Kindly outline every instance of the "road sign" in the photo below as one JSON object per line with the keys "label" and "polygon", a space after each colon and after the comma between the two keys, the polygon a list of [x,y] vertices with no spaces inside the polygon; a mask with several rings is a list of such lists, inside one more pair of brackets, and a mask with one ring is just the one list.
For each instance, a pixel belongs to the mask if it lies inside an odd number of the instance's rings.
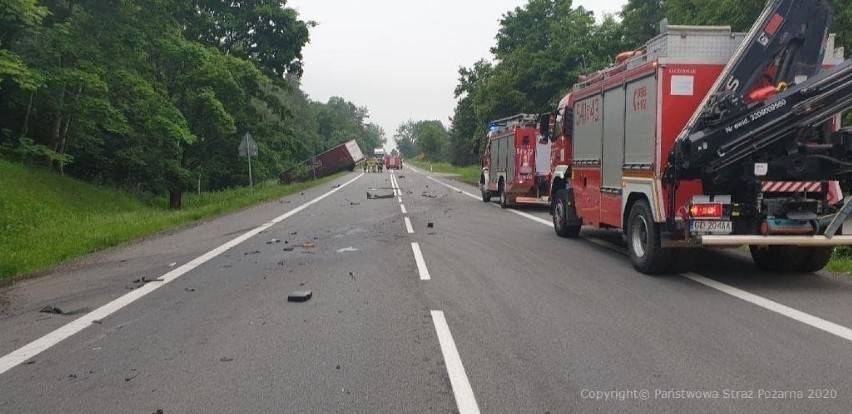
{"label": "road sign", "polygon": [[249,156],[258,156],[258,147],[256,143],[253,139],[250,133],[246,132],[240,144],[239,149],[239,154],[244,157]]}

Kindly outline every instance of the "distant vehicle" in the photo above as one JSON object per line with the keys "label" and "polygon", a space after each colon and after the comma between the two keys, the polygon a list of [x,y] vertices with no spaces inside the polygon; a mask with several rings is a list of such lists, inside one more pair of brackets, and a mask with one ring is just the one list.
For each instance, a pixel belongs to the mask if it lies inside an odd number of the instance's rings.
{"label": "distant vehicle", "polygon": [[386,156],[385,159],[385,166],[388,170],[393,169],[397,169],[397,170],[402,168],[402,162],[401,157],[397,156]]}
{"label": "distant vehicle", "polygon": [[361,150],[356,141],[352,140],[335,147],[282,172],[279,177],[281,182],[287,184],[299,181],[305,181],[314,178],[321,178],[342,171],[346,169],[353,170],[356,164],[365,158]]}
{"label": "distant vehicle", "polygon": [[518,114],[510,117],[490,122],[488,140],[482,160],[482,173],[480,179],[480,187],[483,202],[489,202],[493,195],[499,197],[501,207],[505,208],[513,204],[530,204],[549,205],[551,143],[541,138],[537,122],[539,116],[530,114]]}
{"label": "distant vehicle", "polygon": [[375,149],[374,150],[374,156],[381,158],[383,158],[386,154],[384,148],[377,148]]}

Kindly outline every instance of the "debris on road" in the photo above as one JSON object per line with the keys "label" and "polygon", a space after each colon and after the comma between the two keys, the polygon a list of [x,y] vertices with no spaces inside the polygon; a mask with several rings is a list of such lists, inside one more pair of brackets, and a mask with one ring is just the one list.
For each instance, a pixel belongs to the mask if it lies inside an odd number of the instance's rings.
{"label": "debris on road", "polygon": [[124,380],[127,382],[128,382],[136,378],[139,374],[140,373],[136,372],[136,369],[131,369],[131,374],[126,376],[125,376]]}
{"label": "debris on road", "polygon": [[273,238],[266,242],[266,244],[280,243],[282,241],[279,239]]}
{"label": "debris on road", "polygon": [[405,175],[399,175],[398,178],[400,179],[404,179],[406,178]]}
{"label": "debris on road", "polygon": [[425,192],[424,191],[421,195],[422,197],[433,198],[438,198],[438,196],[437,195]]}
{"label": "debris on road", "polygon": [[342,185],[340,184],[336,184],[332,187],[334,188],[338,188]]}
{"label": "debris on road", "polygon": [[344,248],[336,250],[337,253],[343,253],[354,252],[358,251],[358,249],[353,247],[347,247],[345,248]]}
{"label": "debris on road", "polygon": [[38,311],[41,313],[46,313],[62,315],[64,313],[60,308],[51,306],[47,306]]}
{"label": "debris on road", "polygon": [[261,252],[258,250],[254,250],[256,251],[246,252],[245,251],[244,256],[249,255],[258,254]]}
{"label": "debris on road", "polygon": [[168,266],[170,267],[174,267],[178,264],[175,262],[170,263]]}
{"label": "debris on road", "polygon": [[283,248],[283,251],[292,251],[296,248],[292,246],[287,247]]}
{"label": "debris on road", "polygon": [[298,233],[298,231],[293,231],[295,232],[291,232],[290,235],[297,235]]}
{"label": "debris on road", "polygon": [[305,249],[311,249],[316,247],[315,243],[314,243],[310,241],[306,241],[302,243],[302,247]]}
{"label": "debris on road", "polygon": [[234,359],[229,357],[222,357],[221,359],[220,357],[220,362],[230,362],[234,361]]}
{"label": "debris on road", "polygon": [[377,189],[373,188],[367,190],[366,193],[368,199],[389,199],[394,197],[394,193],[393,191],[387,192],[376,192]]}
{"label": "debris on road", "polygon": [[427,224],[427,228],[434,228],[434,223],[432,222],[428,222]]}
{"label": "debris on road", "polygon": [[297,291],[288,295],[288,302],[304,302],[309,300],[312,296],[312,291]]}
{"label": "debris on road", "polygon": [[354,202],[350,202],[350,206],[360,206],[360,203]]}

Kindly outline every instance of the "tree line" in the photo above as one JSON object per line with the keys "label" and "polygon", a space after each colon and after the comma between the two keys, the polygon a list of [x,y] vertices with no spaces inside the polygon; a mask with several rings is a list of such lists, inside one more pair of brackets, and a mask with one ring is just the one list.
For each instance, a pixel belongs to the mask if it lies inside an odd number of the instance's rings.
{"label": "tree line", "polygon": [[323,103],[313,101],[301,90],[299,80],[303,72],[302,51],[316,22],[303,20],[281,0],[0,0],[0,157],[36,164],[89,181],[140,192],[170,195],[170,207],[179,208],[183,191],[194,189],[215,190],[248,184],[248,174],[237,150],[242,136],[249,131],[259,144],[259,157],[253,161],[254,175],[261,180],[274,177],[285,168],[352,138],[365,150],[384,144],[384,130],[368,121],[369,110],[336,96]]}
{"label": "tree line", "polygon": [[[457,165],[477,164],[484,148],[488,122],[518,113],[541,113],[553,110],[581,74],[586,74],[612,65],[618,53],[637,48],[658,34],[661,19],[667,19],[670,25],[730,25],[734,31],[748,31],[766,4],[766,0],[629,0],[617,16],[607,15],[598,22],[592,12],[573,5],[572,0],[529,0],[525,5],[507,12],[502,16],[491,52],[493,59],[476,61],[472,66],[460,68],[455,94],[457,102],[449,129],[440,134],[438,144],[419,145],[420,137],[429,130],[412,126],[439,121],[410,121],[400,127],[395,136],[400,151],[407,157],[421,154],[432,160],[447,161]],[[837,45],[852,51],[852,0],[830,0],[835,13],[832,32],[837,34]]]}

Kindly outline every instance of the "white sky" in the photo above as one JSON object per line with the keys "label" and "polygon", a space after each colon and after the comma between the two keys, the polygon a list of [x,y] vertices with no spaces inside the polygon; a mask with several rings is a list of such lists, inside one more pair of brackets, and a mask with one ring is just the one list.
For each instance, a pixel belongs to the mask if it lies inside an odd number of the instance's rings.
{"label": "white sky", "polygon": [[[459,66],[469,67],[480,58],[491,59],[490,48],[494,46],[499,20],[504,13],[526,4],[525,0],[290,0],[286,4],[297,10],[301,19],[317,21],[319,25],[311,30],[311,41],[303,50],[304,61],[303,90],[314,100],[325,102],[330,96],[338,96],[370,110],[370,121],[383,127],[388,140],[385,146],[390,149],[396,145],[392,138],[398,126],[407,120],[440,120],[448,127],[456,102],[453,92],[458,80]],[[604,13],[617,13],[628,0],[575,0],[573,4],[595,12],[598,19]]]}

